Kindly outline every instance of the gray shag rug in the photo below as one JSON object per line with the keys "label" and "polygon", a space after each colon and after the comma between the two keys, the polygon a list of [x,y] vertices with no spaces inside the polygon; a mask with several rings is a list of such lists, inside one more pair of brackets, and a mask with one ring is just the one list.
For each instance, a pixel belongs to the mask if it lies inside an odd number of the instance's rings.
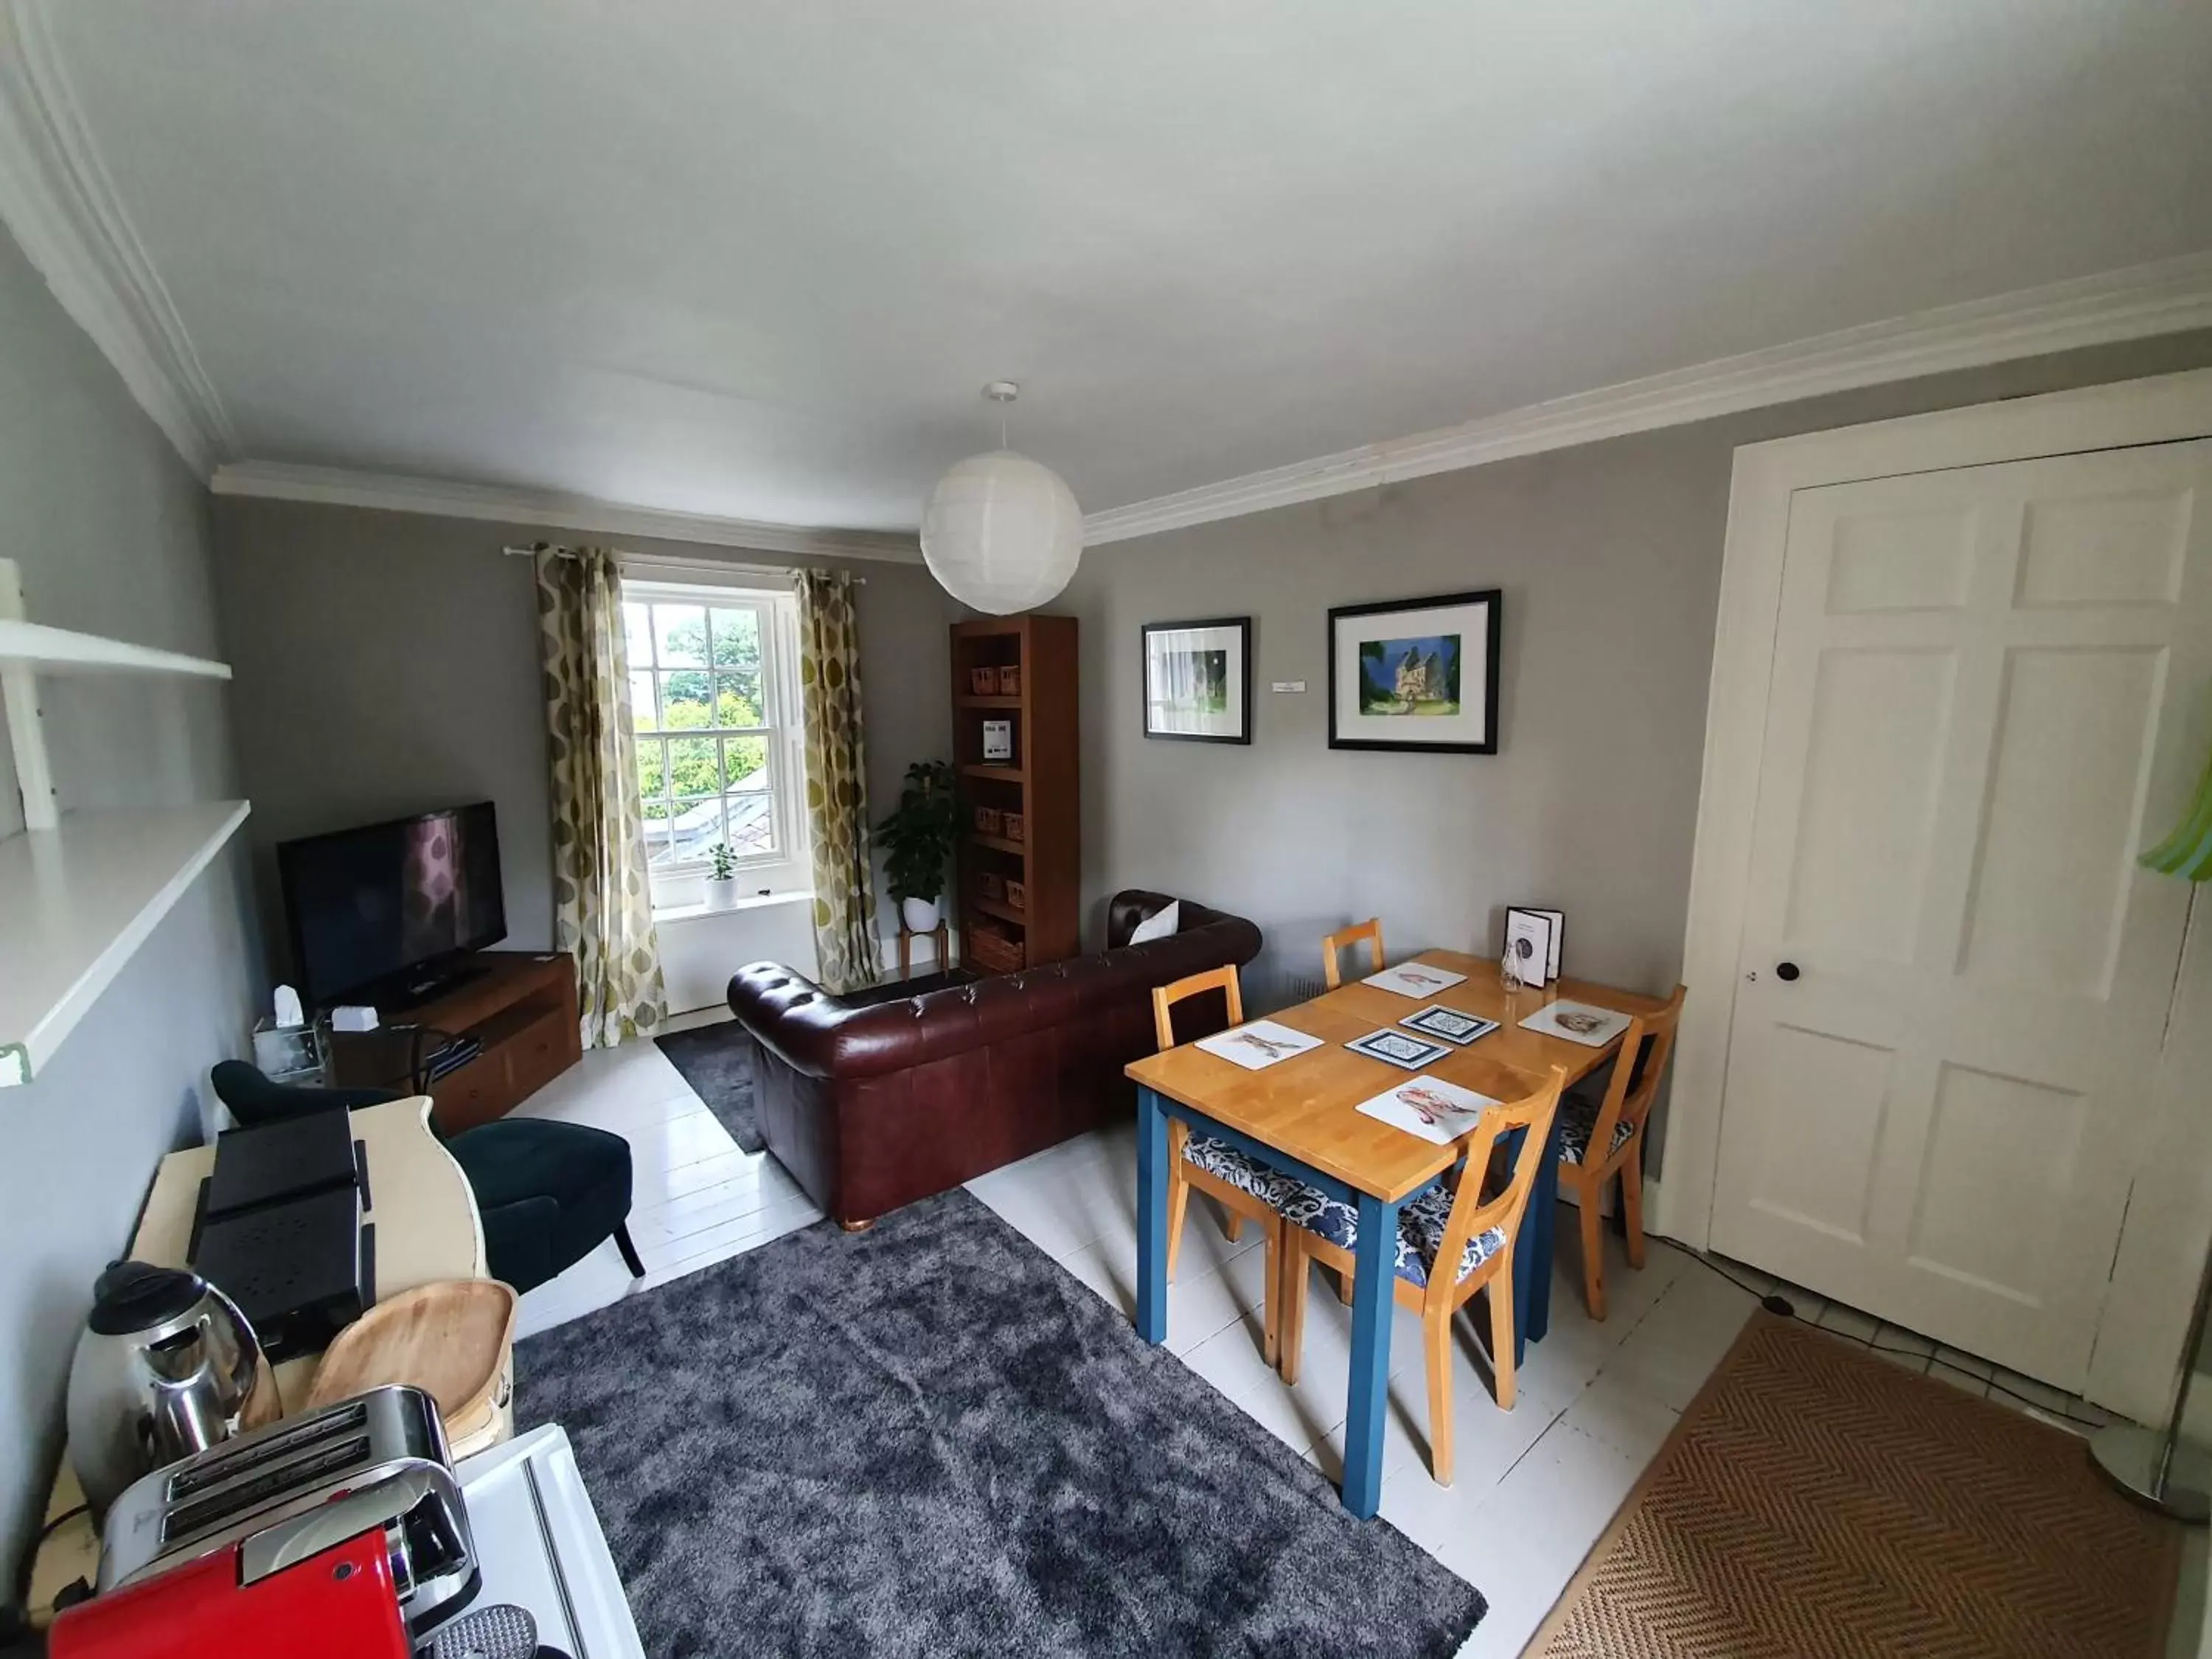
{"label": "gray shag rug", "polygon": [[1353,1520],[1321,1474],[980,1203],[958,1189],[901,1210],[857,1237],[823,1223],[524,1341],[518,1352],[517,1426],[561,1423],[573,1443],[645,1644],[653,1659],[710,1655],[848,1656],[1450,1656],[1484,1615],[1484,1598],[1385,1522]]}

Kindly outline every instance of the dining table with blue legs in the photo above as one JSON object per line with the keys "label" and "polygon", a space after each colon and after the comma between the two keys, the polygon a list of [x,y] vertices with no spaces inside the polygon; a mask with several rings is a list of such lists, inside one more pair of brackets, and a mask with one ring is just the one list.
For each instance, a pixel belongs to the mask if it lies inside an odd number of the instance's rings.
{"label": "dining table with blue legs", "polygon": [[[1359,981],[1266,1018],[1321,1040],[1320,1045],[1254,1072],[1189,1042],[1144,1058],[1126,1068],[1139,1089],[1137,1329],[1148,1342],[1164,1342],[1168,1330],[1167,1230],[1171,1118],[1218,1139],[1357,1209],[1358,1218],[1351,1314],[1351,1370],[1342,1490],[1344,1505],[1362,1518],[1374,1515],[1380,1503],[1398,1208],[1460,1161],[1457,1144],[1437,1145],[1357,1109],[1410,1074],[1344,1046],[1431,1003],[1497,1022],[1496,1030],[1430,1060],[1421,1072],[1503,1101],[1535,1090],[1556,1066],[1565,1068],[1570,1085],[1606,1065],[1620,1038],[1592,1045],[1524,1028],[1518,1023],[1553,1000],[1571,1000],[1632,1016],[1660,1011],[1665,1000],[1572,980],[1507,992],[1493,961],[1435,950],[1409,959],[1462,976],[1419,1000]],[[1543,1160],[1518,1232],[1511,1243],[1516,1352],[1547,1334],[1558,1186],[1556,1118],[1548,1156]]]}

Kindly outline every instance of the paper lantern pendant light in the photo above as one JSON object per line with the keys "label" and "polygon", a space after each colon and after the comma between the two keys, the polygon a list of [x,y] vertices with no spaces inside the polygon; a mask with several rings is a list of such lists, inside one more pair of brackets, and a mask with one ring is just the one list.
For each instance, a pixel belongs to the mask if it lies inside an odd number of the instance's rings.
{"label": "paper lantern pendant light", "polygon": [[[924,558],[933,576],[949,593],[976,611],[994,615],[1010,615],[1044,605],[1061,592],[1076,570],[1082,545],[1081,511],[1066,483],[1051,468],[1003,447],[958,461],[939,479],[924,506],[920,538]],[[1018,388],[1000,380],[984,387],[984,396],[1001,404],[1011,403]]]}

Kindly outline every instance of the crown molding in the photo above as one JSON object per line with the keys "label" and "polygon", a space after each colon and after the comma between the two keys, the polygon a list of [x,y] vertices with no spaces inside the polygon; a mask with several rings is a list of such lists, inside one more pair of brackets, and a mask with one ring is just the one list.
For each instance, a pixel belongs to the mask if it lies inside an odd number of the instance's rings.
{"label": "crown molding", "polygon": [[41,0],[5,0],[0,6],[0,216],[70,317],[88,334],[198,477],[236,450],[236,434],[161,278],[125,214],[61,63]]}
{"label": "crown molding", "polygon": [[1869,386],[2084,347],[2212,325],[2212,252],[2181,258],[1880,322],[1534,404],[1500,414],[1094,513],[1084,520],[1085,545],[1092,546],[1365,489],[1389,483]]}
{"label": "crown molding", "polygon": [[635,536],[793,556],[836,556],[911,563],[922,562],[918,540],[913,534],[802,526],[656,509],[553,492],[500,488],[348,469],[261,461],[244,461],[220,465],[211,477],[210,489],[216,494],[507,523],[613,536]]}

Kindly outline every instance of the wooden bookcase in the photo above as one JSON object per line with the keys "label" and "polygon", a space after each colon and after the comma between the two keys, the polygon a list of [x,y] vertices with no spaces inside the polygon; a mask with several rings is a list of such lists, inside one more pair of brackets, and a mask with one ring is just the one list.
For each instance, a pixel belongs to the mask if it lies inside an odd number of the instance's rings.
{"label": "wooden bookcase", "polygon": [[[1066,959],[1079,951],[1079,747],[1076,618],[1035,614],[956,623],[951,629],[955,754],[961,809],[958,868],[963,958],[978,969],[1001,971]],[[986,723],[1009,722],[1012,754],[1007,763],[984,760]],[[978,812],[998,815],[996,830],[978,820]],[[987,672],[995,689],[985,692],[977,677]],[[1004,684],[1010,668],[1017,683]]]}

